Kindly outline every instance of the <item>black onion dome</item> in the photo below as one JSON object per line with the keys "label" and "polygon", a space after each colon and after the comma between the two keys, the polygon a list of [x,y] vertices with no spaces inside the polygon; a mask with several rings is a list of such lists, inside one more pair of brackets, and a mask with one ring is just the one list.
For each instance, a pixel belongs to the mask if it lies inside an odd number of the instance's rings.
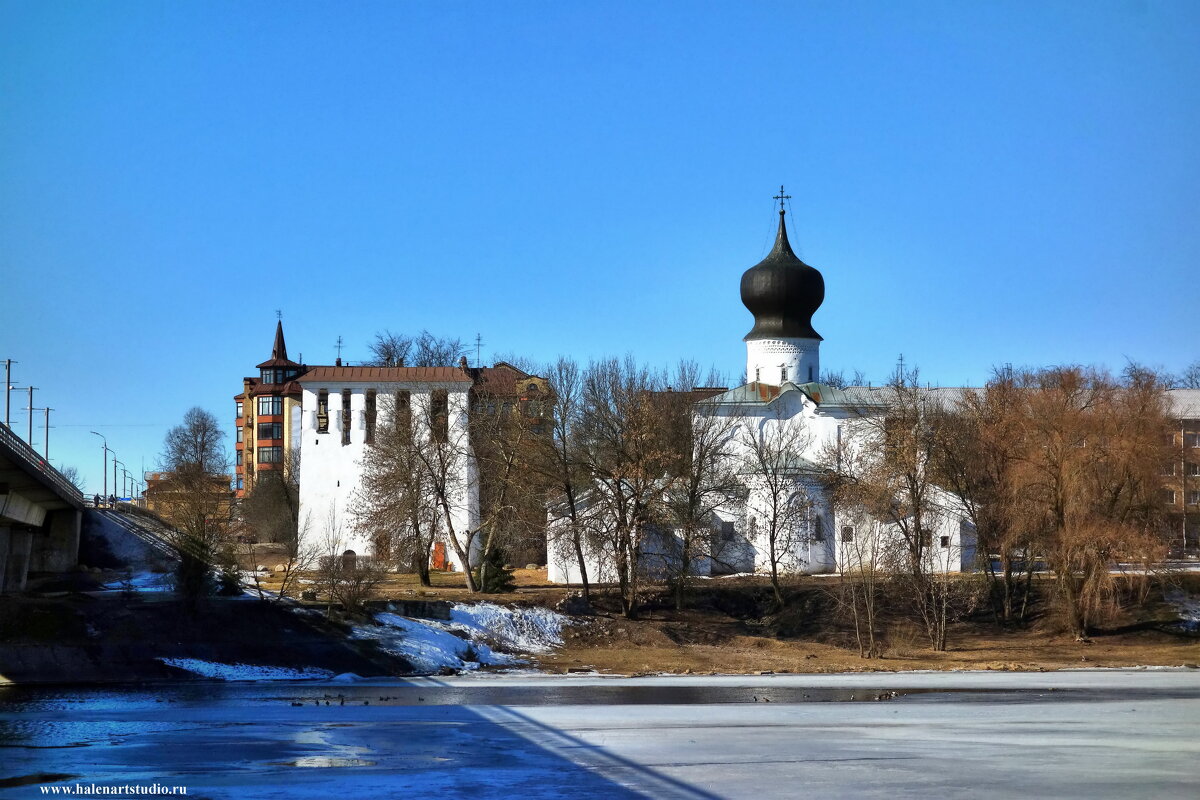
{"label": "black onion dome", "polygon": [[823,302],[825,291],[823,277],[819,271],[801,261],[792,251],[787,235],[783,212],[781,209],[778,233],[772,252],[759,263],[745,272],[741,280],[741,300],[755,317],[754,328],[743,338],[747,340],[770,338],[798,338],[823,339],[812,327],[811,317]]}

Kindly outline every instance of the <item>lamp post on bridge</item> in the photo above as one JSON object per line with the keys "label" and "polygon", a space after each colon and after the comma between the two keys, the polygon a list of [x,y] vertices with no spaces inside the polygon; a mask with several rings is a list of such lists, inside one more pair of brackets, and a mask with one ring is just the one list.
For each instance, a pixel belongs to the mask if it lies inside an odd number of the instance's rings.
{"label": "lamp post on bridge", "polygon": [[90,433],[101,437],[103,441],[102,475],[104,480],[104,492],[103,497],[106,502],[108,497],[107,484],[107,461],[109,452],[114,452],[114,461],[115,459],[115,452],[108,448],[106,438],[104,435],[94,431]]}
{"label": "lamp post on bridge", "polygon": [[10,359],[5,359],[5,381],[6,385],[5,402],[5,417],[4,422],[5,426],[11,429],[11,424],[10,420],[11,410],[10,394],[13,387],[11,383],[11,364],[18,363]]}
{"label": "lamp post on bridge", "polygon": [[[115,458],[115,454],[114,452],[113,465],[113,490],[115,495],[118,490],[117,471],[117,465],[120,464],[124,467],[124,462],[120,462]],[[115,508],[115,502],[114,505]]]}

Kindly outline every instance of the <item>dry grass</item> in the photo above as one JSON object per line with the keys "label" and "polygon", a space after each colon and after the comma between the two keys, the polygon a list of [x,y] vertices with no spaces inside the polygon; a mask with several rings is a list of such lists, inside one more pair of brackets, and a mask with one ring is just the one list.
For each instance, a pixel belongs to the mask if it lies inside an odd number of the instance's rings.
{"label": "dry grass", "polygon": [[[1120,626],[1083,644],[1045,620],[1023,630],[999,631],[985,618],[953,627],[947,652],[930,651],[920,628],[900,619],[889,623],[884,658],[860,659],[845,630],[840,630],[819,612],[820,582],[800,580],[792,587],[798,599],[783,615],[759,616],[753,605],[770,592],[763,579],[722,580],[718,590],[700,587],[693,608],[678,612],[653,598],[639,621],[619,616],[613,590],[595,590],[596,616],[579,618],[578,624],[567,630],[564,648],[540,658],[541,667],[553,671],[590,668],[609,673],[711,673],[889,671],[927,669],[1049,670],[1086,667],[1175,666],[1200,663],[1200,638],[1170,630],[1171,611],[1159,603],[1125,613]],[[473,595],[466,591],[461,573],[433,572],[432,587],[421,587],[414,574],[389,574],[378,590],[380,599],[421,599],[554,606],[570,590],[547,582],[545,568],[515,570],[516,590],[508,594]]]}

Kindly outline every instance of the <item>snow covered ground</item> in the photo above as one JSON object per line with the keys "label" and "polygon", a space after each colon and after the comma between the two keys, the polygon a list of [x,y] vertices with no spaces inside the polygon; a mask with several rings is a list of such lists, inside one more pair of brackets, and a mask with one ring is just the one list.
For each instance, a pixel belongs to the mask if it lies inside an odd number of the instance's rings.
{"label": "snow covered ground", "polygon": [[570,621],[565,616],[544,608],[510,608],[490,603],[460,604],[452,606],[450,621],[411,618],[388,612],[375,614],[375,624],[355,626],[354,637],[376,640],[382,649],[400,655],[409,661],[418,672],[431,673],[448,670],[459,671],[475,670],[482,666],[513,666],[525,663],[520,655],[542,653],[562,644],[561,628]]}
{"label": "snow covered ground", "polygon": [[1174,606],[1180,617],[1179,627],[1189,631],[1200,631],[1200,597],[1193,596],[1177,590],[1167,596],[1167,602]]}
{"label": "snow covered ground", "polygon": [[281,667],[240,664],[227,664],[188,658],[158,658],[164,664],[188,671],[202,677],[228,681],[285,681],[327,679],[334,678],[334,673],[328,670],[313,668],[304,668],[300,669]]}
{"label": "snow covered ground", "polygon": [[160,573],[145,571],[130,573],[128,579],[123,578],[104,585],[102,590],[109,591],[160,592],[169,592],[173,590],[172,576],[168,573]]}

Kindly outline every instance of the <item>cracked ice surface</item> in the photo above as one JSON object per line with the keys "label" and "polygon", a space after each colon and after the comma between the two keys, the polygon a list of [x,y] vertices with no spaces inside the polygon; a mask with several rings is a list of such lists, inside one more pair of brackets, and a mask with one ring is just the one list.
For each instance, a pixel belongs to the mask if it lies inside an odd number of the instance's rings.
{"label": "cracked ice surface", "polygon": [[[2,777],[50,773],[78,775],[69,781],[117,784],[146,779],[189,785],[189,794],[214,798],[470,797],[474,800],[525,798],[753,798],[1115,798],[1196,798],[1200,784],[1195,768],[1200,752],[1200,670],[1088,670],[1039,673],[879,673],[844,675],[708,676],[639,678],[480,676],[373,681],[368,684],[224,684],[113,688],[28,688],[0,696],[0,730],[8,732]],[[713,686],[742,686],[762,696],[776,687],[927,688],[939,692],[881,702],[709,703],[703,692]],[[583,690],[572,703],[559,705],[501,705],[488,702],[495,686],[573,685]],[[628,704],[617,693],[588,694],[599,687],[692,687],[692,701],[678,704]],[[463,692],[460,705],[386,705],[388,695],[402,688],[433,702],[438,692]]]}

